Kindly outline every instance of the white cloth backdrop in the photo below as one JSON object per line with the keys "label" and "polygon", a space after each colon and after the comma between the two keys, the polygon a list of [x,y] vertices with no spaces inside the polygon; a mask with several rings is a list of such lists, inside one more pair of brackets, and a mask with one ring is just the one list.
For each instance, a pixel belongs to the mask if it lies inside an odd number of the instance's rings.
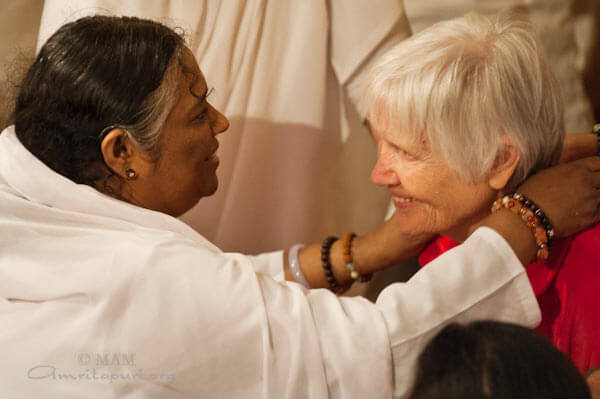
{"label": "white cloth backdrop", "polygon": [[38,45],[62,24],[87,14],[100,12],[117,15],[133,15],[161,20],[170,26],[183,27],[208,82],[216,90],[209,100],[230,118],[231,126],[228,133],[220,136],[220,188],[215,196],[203,200],[182,219],[223,249],[253,253],[287,247],[294,243],[321,240],[325,235],[352,230],[362,233],[383,221],[388,201],[387,190],[373,186],[368,179],[375,159],[375,147],[356,112],[361,75],[365,70],[365,61],[410,34],[401,0],[298,0],[294,1],[240,0],[153,0],[46,0],[42,20]]}

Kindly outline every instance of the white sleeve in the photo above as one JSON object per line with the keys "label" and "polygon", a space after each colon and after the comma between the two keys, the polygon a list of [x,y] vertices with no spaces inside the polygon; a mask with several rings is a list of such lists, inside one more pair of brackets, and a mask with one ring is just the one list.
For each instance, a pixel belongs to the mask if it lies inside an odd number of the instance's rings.
{"label": "white sleeve", "polygon": [[530,327],[536,326],[541,319],[540,311],[525,270],[511,248],[501,236],[489,228],[480,228],[463,244],[445,253],[420,271],[406,283],[397,283],[384,290],[377,301],[377,306],[382,313],[388,329],[394,367],[395,397],[405,397],[412,382],[416,358],[426,344],[443,326],[454,321],[462,322],[479,319],[491,319],[515,323]]}
{"label": "white sleeve", "polygon": [[278,250],[280,251],[275,251],[256,255],[247,257],[252,261],[254,268],[256,272],[265,274],[277,281],[281,281],[285,280],[283,265],[283,250]]}
{"label": "white sleeve", "polygon": [[[442,256],[423,269],[408,282],[395,284],[385,289],[375,304],[361,298],[338,298],[326,290],[303,290],[293,284],[284,289],[263,278],[261,284],[268,322],[272,354],[272,374],[275,381],[289,381],[288,387],[311,397],[324,394],[319,391],[320,381],[327,387],[327,396],[333,398],[383,398],[390,397],[405,398],[412,384],[416,358],[430,338],[449,322],[488,319],[507,321],[533,327],[540,321],[540,314],[537,302],[524,269],[508,244],[493,230],[483,228],[476,231],[465,243]],[[311,383],[297,379],[304,374],[310,375]],[[301,370],[310,369],[310,373]]]}
{"label": "white sleeve", "polygon": [[[481,228],[464,243],[430,264],[406,284],[395,284],[385,289],[376,304],[361,298],[337,297],[326,289],[307,290],[298,284],[276,281],[264,273],[256,273],[254,259],[238,254],[224,254],[192,246],[185,240],[163,240],[157,245],[148,245],[148,240],[134,240],[123,246],[114,258],[120,261],[107,270],[104,288],[88,298],[97,311],[74,304],[86,318],[86,322],[69,323],[73,314],[62,311],[67,328],[60,330],[65,337],[77,337],[93,328],[94,334],[85,342],[90,348],[123,348],[124,352],[140,354],[135,366],[146,373],[164,372],[177,377],[166,385],[143,380],[115,382],[113,388],[137,392],[131,398],[182,397],[307,398],[341,398],[348,399],[404,397],[410,388],[416,358],[429,338],[448,322],[490,318],[532,326],[539,320],[539,310],[524,269],[508,245],[493,231]],[[116,284],[112,276],[126,273]]]}

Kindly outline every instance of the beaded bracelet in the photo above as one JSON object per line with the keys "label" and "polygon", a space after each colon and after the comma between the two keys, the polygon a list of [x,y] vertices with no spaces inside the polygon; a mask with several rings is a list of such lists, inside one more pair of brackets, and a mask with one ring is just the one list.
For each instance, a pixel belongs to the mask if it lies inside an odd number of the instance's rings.
{"label": "beaded bracelet", "polygon": [[333,292],[338,292],[341,290],[341,286],[335,278],[330,261],[330,249],[334,242],[338,240],[338,237],[333,236],[329,236],[323,240],[321,250],[321,258],[322,264],[328,284],[330,288]]}
{"label": "beaded bracelet", "polygon": [[523,221],[530,227],[538,248],[536,255],[537,259],[542,261],[547,259],[549,255],[549,248],[551,248],[554,237],[554,230],[552,225],[544,213],[533,201],[518,193],[514,193],[505,196],[495,201],[492,206],[492,212],[495,212],[503,207],[510,210],[514,213],[520,215]]}
{"label": "beaded bracelet", "polygon": [[353,281],[366,282],[371,281],[372,274],[362,275],[356,270],[353,260],[351,248],[353,240],[357,235],[353,232],[347,232],[344,236],[342,241],[343,245],[343,251],[344,261],[348,270]]}
{"label": "beaded bracelet", "polygon": [[298,257],[298,253],[299,249],[303,248],[305,244],[296,244],[290,248],[288,252],[288,262],[290,269],[295,281],[300,284],[309,289],[311,288],[301,268]]}
{"label": "beaded bracelet", "polygon": [[599,155],[600,157],[600,123],[593,125],[593,127],[592,132],[597,135],[597,155]]}

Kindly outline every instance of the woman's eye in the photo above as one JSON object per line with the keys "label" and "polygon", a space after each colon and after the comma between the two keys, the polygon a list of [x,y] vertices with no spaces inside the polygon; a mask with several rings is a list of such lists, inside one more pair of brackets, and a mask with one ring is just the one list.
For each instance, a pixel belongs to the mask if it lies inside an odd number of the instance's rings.
{"label": "woman's eye", "polygon": [[415,159],[415,157],[410,153],[401,148],[394,145],[392,145],[395,151],[401,156],[406,159],[411,160]]}
{"label": "woman's eye", "polygon": [[208,110],[204,110],[193,119],[193,121],[200,122],[206,121],[205,120],[208,113]]}

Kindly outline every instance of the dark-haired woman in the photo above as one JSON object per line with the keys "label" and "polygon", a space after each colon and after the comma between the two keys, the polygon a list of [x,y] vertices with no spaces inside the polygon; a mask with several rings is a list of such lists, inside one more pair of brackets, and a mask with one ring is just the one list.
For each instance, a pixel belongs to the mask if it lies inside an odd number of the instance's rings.
{"label": "dark-haired woman", "polygon": [[498,399],[590,399],[590,391],[582,375],[566,355],[553,346],[550,341],[533,331],[517,325],[490,321],[479,321],[464,325],[453,323],[441,330],[426,346],[418,359],[415,385],[410,399],[454,399],[475,398]]}
{"label": "dark-haired woman", "polygon": [[[373,145],[365,128],[355,116],[362,78],[373,56],[411,34],[401,1],[381,0],[374,2],[337,0],[291,1],[250,0],[130,0],[119,2],[112,0],[45,0],[39,33],[38,49],[62,24],[96,12],[118,15],[129,15],[172,23],[185,28],[190,47],[215,93],[210,96],[211,103],[231,120],[228,134],[220,137],[219,189],[213,196],[184,214],[181,219],[221,248],[235,252],[258,253],[286,247],[297,241],[310,242],[327,232],[353,229],[368,231],[382,222],[389,202],[386,193],[376,189],[366,178],[375,159],[375,151],[364,151]],[[352,287],[353,293],[364,289],[364,283]],[[352,201],[338,200],[352,195]],[[361,208],[370,212],[357,212]]]}
{"label": "dark-haired woman", "polygon": [[[377,270],[411,256],[420,249],[422,237],[411,239],[399,233],[395,218],[366,236],[345,235],[343,240],[328,238],[321,244],[258,256],[224,253],[175,217],[217,189],[218,135],[227,129],[228,120],[208,103],[210,88],[183,40],[169,28],[155,22],[133,18],[87,17],[64,26],[45,43],[22,84],[13,125],[0,134],[0,349],[0,386],[5,397],[251,398],[402,397],[407,393],[415,358],[428,338],[450,321],[487,317],[533,326],[539,321],[539,311],[522,266],[533,258],[537,247],[528,228],[508,210],[490,215],[464,244],[435,261],[405,285],[394,285],[385,290],[375,304],[359,298],[339,298],[333,294]],[[598,220],[600,159],[591,158],[543,172],[522,185],[521,192],[537,201],[553,221],[558,235],[571,234]]]}

